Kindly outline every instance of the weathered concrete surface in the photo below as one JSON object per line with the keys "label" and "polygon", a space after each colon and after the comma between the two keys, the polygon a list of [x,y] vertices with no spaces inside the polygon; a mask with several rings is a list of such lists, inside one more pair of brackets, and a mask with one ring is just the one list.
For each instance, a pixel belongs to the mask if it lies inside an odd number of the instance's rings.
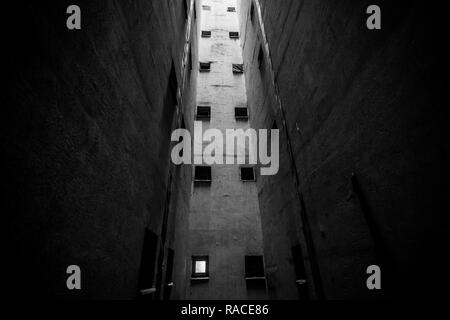
{"label": "weathered concrete surface", "polygon": [[[445,253],[443,243],[448,242],[447,225],[440,223],[448,209],[447,199],[448,185],[448,172],[448,144],[443,142],[445,113],[431,90],[439,87],[433,74],[438,56],[436,39],[438,20],[432,20],[431,7],[419,2],[401,2],[377,1],[382,10],[382,31],[369,31],[365,26],[368,1],[259,1],[269,49],[265,48],[256,9],[254,23],[249,19],[251,0],[240,0],[239,7],[251,125],[256,128],[271,128],[275,119],[281,131],[281,149],[280,172],[277,176],[258,178],[258,188],[269,290],[272,298],[295,298],[294,274],[290,247],[297,242],[302,244],[307,269],[310,297],[323,297],[331,299],[423,296],[433,292],[442,280],[443,270],[439,261]],[[371,264],[382,264],[384,290],[372,293],[366,289],[366,267]],[[308,220],[315,257],[311,257],[311,251],[306,244],[299,197],[304,197],[304,214]],[[264,48],[265,59],[262,73],[258,68],[258,54],[260,45]],[[315,277],[315,287],[309,258],[316,261],[320,277]],[[283,114],[276,99],[273,80],[277,86]],[[269,51],[274,73],[272,78],[267,55]],[[288,137],[291,144],[294,161],[289,158]],[[297,178],[299,183],[297,192],[294,183]],[[352,172],[356,178],[352,183]]]}
{"label": "weathered concrete surface", "polygon": [[[66,27],[68,1],[22,3],[7,8],[6,27],[1,30],[12,30],[3,39],[8,45],[7,75],[9,91],[5,105],[7,123],[2,126],[2,138],[6,145],[3,156],[7,172],[4,182],[8,190],[5,203],[10,241],[4,258],[8,261],[8,282],[11,294],[29,289],[34,297],[52,296],[62,298],[133,298],[136,294],[144,231],[146,227],[160,236],[167,191],[171,189],[170,210],[167,238],[164,249],[175,248],[175,266],[183,265],[187,227],[186,208],[190,198],[191,167],[171,169],[169,154],[171,129],[180,126],[182,114],[195,99],[196,67],[196,42],[192,42],[194,69],[186,74],[183,62],[188,22],[182,1],[143,1],[78,1],[82,14],[82,30],[69,31]],[[82,290],[69,291],[66,287],[66,267],[72,264],[80,265],[82,272]],[[172,63],[180,92],[177,98],[170,93],[169,82]],[[183,283],[178,277],[179,289],[176,285],[172,296],[180,297],[179,290],[184,293]],[[196,20],[192,18],[191,33],[196,36]],[[168,186],[169,169],[176,184]],[[187,112],[186,125],[192,126],[192,117]]]}
{"label": "weathered concrete surface", "polygon": [[[216,165],[212,165],[212,183],[208,186],[194,186],[193,190],[189,220],[190,238],[190,249],[185,262],[191,267],[191,255],[209,255],[210,271],[210,280],[205,282],[190,281],[191,269],[187,270],[186,277],[188,284],[187,299],[246,299],[254,296],[252,292],[248,292],[245,279],[245,255],[262,255],[262,237],[256,186],[254,182],[241,182],[240,177],[239,165]],[[234,108],[246,104],[245,81],[243,75],[233,75],[232,70],[232,63],[242,63],[240,39],[229,39],[229,31],[238,31],[238,18],[236,12],[227,12],[227,7],[237,6],[234,0],[226,1],[202,1],[202,5],[211,5],[211,11],[202,11],[202,23],[200,29],[213,32],[211,38],[202,38],[199,43],[199,61],[212,62],[210,72],[199,74],[197,86],[197,105],[211,105],[211,120],[203,123],[203,130],[210,128],[219,129],[225,135],[225,129],[241,128],[245,129],[249,127],[248,122],[237,122],[234,116]],[[257,293],[258,297],[265,298],[265,289]]]}

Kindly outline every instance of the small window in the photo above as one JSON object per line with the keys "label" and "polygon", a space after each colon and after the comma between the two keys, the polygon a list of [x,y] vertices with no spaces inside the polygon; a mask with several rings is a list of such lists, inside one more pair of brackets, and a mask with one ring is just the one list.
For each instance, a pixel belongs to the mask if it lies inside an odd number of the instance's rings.
{"label": "small window", "polygon": [[250,12],[250,17],[252,24],[254,20],[254,4],[252,1]]}
{"label": "small window", "polygon": [[245,275],[246,279],[263,278],[265,277],[264,268],[263,256],[245,256]]}
{"label": "small window", "polygon": [[207,38],[211,37],[211,31],[202,31],[202,35],[201,36],[205,38]]}
{"label": "small window", "polygon": [[276,120],[274,120],[272,126],[272,128],[273,130],[278,129],[277,123]]}
{"label": "small window", "polygon": [[229,37],[232,39],[238,39],[239,37],[239,32],[229,32]]}
{"label": "small window", "polygon": [[197,109],[196,119],[199,120],[210,120],[211,116],[211,107],[209,106],[198,106]]}
{"label": "small window", "polygon": [[192,52],[192,48],[190,45],[189,49],[188,64],[189,71],[190,70],[194,69],[193,68]]}
{"label": "small window", "polygon": [[258,66],[261,71],[263,70],[264,62],[264,53],[262,47],[260,46],[258,57]]}
{"label": "small window", "polygon": [[[184,122],[184,118],[182,115],[181,122],[181,123],[179,127],[181,129],[186,129],[185,120]],[[184,153],[184,148],[180,150],[179,155],[181,157],[183,157]],[[180,136],[178,141],[179,143],[183,142],[184,138],[183,136]]]}
{"label": "small window", "polygon": [[256,181],[255,176],[254,168],[252,167],[242,167],[240,168],[241,172],[241,180],[245,182],[252,182]]}
{"label": "small window", "polygon": [[207,5],[202,5],[202,9],[206,11],[210,11],[211,10],[211,6]]}
{"label": "small window", "polygon": [[243,72],[243,64],[234,64],[232,65],[233,73],[238,74],[244,73]]}
{"label": "small window", "polygon": [[209,72],[211,69],[211,63],[209,62],[200,62],[200,72]]}
{"label": "small window", "polygon": [[157,235],[148,229],[145,229],[142,251],[138,285],[140,290],[140,295],[146,295],[155,292],[154,284],[155,266],[157,258],[157,254],[158,242],[159,240]]}
{"label": "small window", "polygon": [[238,120],[248,120],[248,109],[245,107],[236,107],[235,110],[235,118]]}
{"label": "small window", "polygon": [[188,19],[188,7],[186,1],[187,0],[183,0],[183,7],[184,11],[185,19]]}
{"label": "small window", "polygon": [[196,20],[197,16],[196,9],[196,5],[195,0],[193,5],[194,15],[194,20]]}
{"label": "small window", "polygon": [[210,182],[212,181],[211,172],[211,166],[196,166],[195,169],[195,181],[202,182]]}
{"label": "small window", "polygon": [[207,256],[193,256],[192,259],[192,278],[195,279],[204,278],[208,278],[209,276],[209,257]]}
{"label": "small window", "polygon": [[235,7],[228,7],[227,10],[227,12],[236,12],[236,11]]}

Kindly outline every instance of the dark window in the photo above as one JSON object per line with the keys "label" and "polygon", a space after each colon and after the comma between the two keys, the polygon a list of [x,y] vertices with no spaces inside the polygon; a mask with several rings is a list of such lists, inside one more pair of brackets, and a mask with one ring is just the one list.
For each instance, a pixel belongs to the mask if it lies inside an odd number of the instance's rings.
{"label": "dark window", "polygon": [[207,256],[193,256],[192,259],[192,278],[205,278],[209,277],[209,257]]}
{"label": "dark window", "polygon": [[277,123],[276,120],[274,120],[272,125],[272,129],[278,129]]}
{"label": "dark window", "polygon": [[235,118],[238,120],[248,120],[248,109],[245,107],[236,107],[235,110]]}
{"label": "dark window", "polygon": [[255,175],[254,168],[252,167],[242,167],[240,168],[241,172],[241,180],[244,181],[255,181]]}
{"label": "dark window", "polygon": [[145,230],[141,260],[139,278],[139,289],[142,291],[139,293],[146,295],[153,292],[151,290],[154,286],[154,278],[156,258],[157,252],[158,236],[150,230],[146,229]]}
{"label": "dark window", "polygon": [[211,10],[211,6],[207,5],[202,5],[202,9],[206,11],[210,11]]}
{"label": "dark window", "polygon": [[252,1],[250,12],[250,17],[252,24],[254,20],[254,4]]}
{"label": "dark window", "polygon": [[258,66],[261,71],[263,70],[264,62],[264,53],[262,47],[260,46],[258,57]]}
{"label": "dark window", "polygon": [[204,182],[210,182],[212,181],[211,172],[211,167],[209,166],[196,166],[195,169],[195,181]]}
{"label": "dark window", "polygon": [[238,39],[239,37],[239,32],[229,32],[229,37],[232,39]]}
{"label": "dark window", "polygon": [[299,297],[301,299],[308,299],[308,294],[306,278],[306,274],[301,247],[300,245],[295,245],[297,246],[292,247],[292,254],[294,265],[296,276],[296,281]]}
{"label": "dark window", "polygon": [[198,69],[202,72],[209,72],[211,69],[211,63],[209,62],[200,62],[200,69]]}
{"label": "dark window", "polygon": [[264,268],[263,256],[245,256],[245,277],[248,278],[261,278],[265,277]]}
{"label": "dark window", "polygon": [[188,65],[189,70],[192,70],[193,66],[192,59],[192,48],[190,45],[189,49],[189,53],[188,60],[189,58]]}
{"label": "dark window", "polygon": [[194,15],[194,19],[198,18],[197,17],[196,10],[196,4],[195,0],[193,5]]}
{"label": "dark window", "polygon": [[171,292],[173,285],[172,278],[174,259],[174,250],[170,249],[168,249],[168,253],[167,264],[165,283],[164,292],[164,300],[169,300],[171,296]]}
{"label": "dark window", "polygon": [[186,1],[187,0],[183,0],[183,7],[184,11],[185,19],[188,19],[188,7]]}
{"label": "dark window", "polygon": [[243,73],[243,64],[234,64],[232,65],[233,73],[238,74]]}
{"label": "dark window", "polygon": [[229,12],[236,12],[236,11],[235,7],[228,7],[227,10]]}
{"label": "dark window", "polygon": [[176,73],[175,68],[173,60],[169,77],[167,84],[166,94],[164,102],[164,107],[161,120],[159,120],[164,127],[169,128],[171,127],[174,119],[174,116],[177,104],[177,96],[178,86]]}
{"label": "dark window", "polygon": [[[181,121],[180,129],[186,129],[184,118],[183,115]],[[184,153],[184,148],[180,150],[179,156],[182,157],[183,157]],[[180,136],[179,141],[177,142],[181,143],[183,140],[183,136]]]}
{"label": "dark window", "polygon": [[197,109],[196,119],[199,120],[209,120],[211,117],[211,107],[207,106],[198,106]]}
{"label": "dark window", "polygon": [[202,32],[201,36],[205,38],[207,38],[211,37],[211,31],[202,31]]}

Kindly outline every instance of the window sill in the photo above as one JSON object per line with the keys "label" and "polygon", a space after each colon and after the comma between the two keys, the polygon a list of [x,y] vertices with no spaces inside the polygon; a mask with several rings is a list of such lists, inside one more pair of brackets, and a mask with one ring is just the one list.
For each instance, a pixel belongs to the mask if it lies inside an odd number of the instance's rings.
{"label": "window sill", "polygon": [[142,296],[143,295],[148,295],[156,292],[156,288],[151,288],[147,289],[141,289],[140,291]]}
{"label": "window sill", "polygon": [[246,281],[261,280],[266,280],[266,277],[246,277],[245,279]]}
{"label": "window sill", "polygon": [[209,280],[209,277],[191,277],[190,280],[193,281],[205,281]]}

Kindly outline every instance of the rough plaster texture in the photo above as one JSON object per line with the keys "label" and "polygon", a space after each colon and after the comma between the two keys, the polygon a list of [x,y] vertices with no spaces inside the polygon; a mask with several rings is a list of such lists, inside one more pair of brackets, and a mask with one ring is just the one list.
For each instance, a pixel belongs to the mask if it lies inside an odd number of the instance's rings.
{"label": "rough plaster texture", "polygon": [[[190,252],[186,259],[190,266],[192,255],[209,255],[210,271],[210,279],[206,281],[190,281],[191,269],[185,274],[189,285],[186,295],[187,299],[246,299],[250,297],[265,298],[265,290],[256,293],[256,296],[247,291],[245,276],[245,255],[262,255],[262,240],[256,184],[252,182],[241,182],[239,165],[224,165],[212,165],[212,183],[208,185],[194,185],[191,202],[190,217]],[[245,80],[243,75],[233,75],[232,70],[232,63],[242,63],[240,39],[229,39],[229,31],[238,31],[238,17],[236,12],[227,12],[227,7],[236,6],[236,1],[211,1],[202,1],[202,5],[211,5],[211,11],[202,11],[202,19],[201,30],[210,30],[212,34],[211,38],[202,38],[199,42],[199,60],[203,62],[212,61],[210,72],[200,73],[198,77],[197,90],[198,105],[211,105],[211,120],[202,122],[203,129],[216,128],[225,134],[225,129],[241,128],[245,129],[249,128],[249,123],[236,121],[234,117],[234,107],[246,104]]]}
{"label": "rough plaster texture", "polygon": [[[253,22],[249,19],[251,0],[240,0],[239,6],[247,91],[252,127],[269,129],[275,119],[281,131],[281,170],[277,176],[257,179],[270,297],[294,299],[293,276],[289,245],[298,240],[302,245],[310,284],[312,280],[300,214],[299,198],[293,188],[295,179],[299,180],[298,193],[303,196],[321,280],[324,297],[329,299],[395,297],[404,297],[436,291],[440,266],[437,262],[448,236],[445,225],[436,222],[441,221],[448,205],[445,201],[448,183],[436,177],[449,174],[445,164],[449,148],[442,142],[444,111],[432,96],[433,71],[437,57],[435,37],[437,30],[429,10],[418,2],[376,2],[382,9],[382,31],[369,31],[365,26],[368,1],[259,1],[269,49],[264,49],[266,70],[258,70],[259,45],[264,45],[257,13]],[[382,264],[384,290],[376,293],[367,291],[365,269],[370,264]],[[353,172],[361,189],[359,195],[351,182]],[[274,80],[277,86],[283,114],[275,97]],[[294,162],[290,159],[287,144],[289,136]],[[274,76],[268,71],[269,50]],[[426,274],[427,281],[412,280]],[[290,225],[291,221],[297,221],[297,229]],[[318,297],[310,285],[311,295]]]}
{"label": "rough plaster texture", "polygon": [[[78,1],[82,14],[82,30],[68,31],[66,25],[68,0],[56,2],[22,3],[10,7],[7,22],[16,31],[4,38],[9,45],[9,54],[6,62],[9,80],[7,102],[7,123],[2,128],[6,174],[4,181],[8,188],[6,206],[10,244],[6,252],[9,261],[8,286],[11,282],[11,292],[22,291],[31,284],[34,296],[52,296],[61,298],[132,299],[136,294],[145,227],[160,235],[167,190],[171,190],[169,223],[165,251],[170,247],[176,249],[175,264],[183,267],[187,226],[187,209],[190,197],[191,166],[175,168],[169,164],[170,132],[181,124],[181,113],[191,109],[189,104],[195,102],[196,64],[196,20],[192,20],[194,70],[185,73],[184,59],[188,23],[182,1]],[[82,272],[82,290],[69,291],[66,287],[66,267],[72,264],[80,265]],[[179,91],[177,102],[168,103],[167,93],[172,62],[175,70]],[[173,290],[174,297],[179,297],[177,290],[183,291],[184,281],[178,280],[180,287]],[[185,118],[187,126],[193,125],[188,112]],[[167,186],[171,169],[174,184]]]}

